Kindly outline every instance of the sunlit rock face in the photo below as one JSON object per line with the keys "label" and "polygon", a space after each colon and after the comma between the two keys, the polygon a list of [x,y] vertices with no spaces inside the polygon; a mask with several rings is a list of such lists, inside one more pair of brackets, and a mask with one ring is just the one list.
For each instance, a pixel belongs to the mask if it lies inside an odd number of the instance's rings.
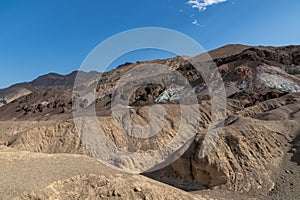
{"label": "sunlit rock face", "polygon": [[169,103],[167,102],[178,100],[184,97],[187,97],[198,94],[204,89],[204,86],[202,86],[198,85],[190,90],[182,86],[172,86],[167,89],[160,94],[155,100],[155,103]]}
{"label": "sunlit rock face", "polygon": [[300,92],[300,85],[291,79],[275,74],[274,74],[263,73],[258,75],[259,80],[267,86],[271,88],[278,89],[283,91],[292,92]]}

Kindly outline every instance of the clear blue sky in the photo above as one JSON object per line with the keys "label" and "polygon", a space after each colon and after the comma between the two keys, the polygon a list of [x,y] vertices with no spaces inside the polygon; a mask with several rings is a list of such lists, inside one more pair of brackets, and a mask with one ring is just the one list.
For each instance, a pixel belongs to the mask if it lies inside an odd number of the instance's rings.
{"label": "clear blue sky", "polygon": [[[251,45],[277,45],[300,44],[300,0],[294,0],[231,0],[208,7],[205,11],[200,11],[187,4],[187,0],[117,0],[111,1],[103,0],[0,0],[0,89],[17,82],[29,81],[40,75],[50,72],[55,72],[65,74],[77,69],[90,51],[102,41],[113,35],[126,30],[139,27],[164,27],[179,31],[197,40],[205,49],[210,50],[231,43],[239,43]],[[149,51],[130,55],[121,59],[119,62],[143,60],[173,56],[166,53],[155,51]]]}

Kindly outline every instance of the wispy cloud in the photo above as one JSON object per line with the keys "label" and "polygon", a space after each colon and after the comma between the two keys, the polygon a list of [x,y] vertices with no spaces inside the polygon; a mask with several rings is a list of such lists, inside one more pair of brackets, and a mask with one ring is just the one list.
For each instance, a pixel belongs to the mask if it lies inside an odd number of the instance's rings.
{"label": "wispy cloud", "polygon": [[220,3],[228,1],[226,0],[189,0],[190,1],[186,2],[194,8],[200,9],[198,10],[201,11],[205,11],[207,8],[209,6]]}
{"label": "wispy cloud", "polygon": [[199,26],[200,25],[196,19],[191,23],[194,25]]}

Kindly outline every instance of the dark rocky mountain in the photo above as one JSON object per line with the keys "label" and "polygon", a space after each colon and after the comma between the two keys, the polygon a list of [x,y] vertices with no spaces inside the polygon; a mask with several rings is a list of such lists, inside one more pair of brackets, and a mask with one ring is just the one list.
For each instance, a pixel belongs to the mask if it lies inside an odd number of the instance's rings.
{"label": "dark rocky mountain", "polygon": [[30,94],[31,92],[38,91],[44,91],[48,90],[59,91],[72,91],[74,84],[75,79],[78,73],[82,73],[82,77],[87,79],[88,80],[95,78],[100,73],[96,72],[88,72],[90,73],[74,71],[72,73],[65,75],[63,75],[55,73],[51,73],[41,76],[34,80],[30,82],[19,83],[4,89],[0,89],[0,106],[1,106],[10,102],[22,96]]}
{"label": "dark rocky mountain", "polygon": [[[295,92],[300,92],[300,66],[299,62],[300,46],[270,47],[253,47],[242,45],[227,45],[212,51],[208,52],[218,68],[223,80],[226,89],[227,97],[234,99],[246,99],[248,105],[254,105],[259,101],[257,98],[269,99],[282,93]],[[96,108],[99,114],[104,113],[109,113],[110,97],[113,90],[118,81],[124,74],[131,70],[147,64],[153,65],[160,64],[166,65],[182,74],[190,83],[198,95],[198,99],[209,99],[209,95],[207,95],[207,89],[200,72],[196,70],[189,60],[197,61],[202,59],[200,55],[193,58],[179,56],[175,58],[166,59],[124,64],[111,71],[101,74],[97,72],[81,72],[78,88],[87,88],[94,85],[97,90]],[[60,97],[53,92],[51,98],[47,90],[63,92],[66,91],[72,91],[74,85],[74,81],[78,72],[75,71],[67,75],[63,75],[52,73],[39,77],[31,82],[17,84],[5,89],[0,89],[0,106],[6,105],[6,108],[0,109],[10,113],[1,116],[6,119],[13,118],[19,118],[27,115],[19,113],[27,112],[19,108],[20,101],[24,104],[28,103],[28,107],[32,107],[32,98],[41,100],[35,105],[41,107],[41,102],[47,102],[47,98],[55,99]],[[183,93],[184,87],[164,86],[157,84],[147,84],[137,89],[131,97],[130,104],[134,106],[149,105],[155,103],[164,103],[176,101],[182,97]],[[29,116],[41,116],[49,114],[50,110],[41,109],[35,108]],[[65,103],[67,106],[71,101],[71,92],[66,92],[67,99]],[[172,79],[171,75],[165,75],[164,79]],[[67,108],[63,113],[70,113],[71,109]],[[264,97],[261,97],[261,91],[264,91]],[[62,111],[53,111],[53,113],[58,113]],[[89,102],[88,105],[92,104],[94,102]],[[81,99],[80,101],[89,101]]]}

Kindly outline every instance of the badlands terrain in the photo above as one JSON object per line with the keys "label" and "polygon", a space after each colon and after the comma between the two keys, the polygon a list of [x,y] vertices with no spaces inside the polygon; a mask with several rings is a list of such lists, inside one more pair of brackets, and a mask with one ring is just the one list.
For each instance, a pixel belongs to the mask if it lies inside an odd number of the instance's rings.
{"label": "badlands terrain", "polygon": [[[206,84],[200,72],[188,61],[200,62],[202,54],[193,58],[181,56],[174,58],[133,63],[127,63],[102,74],[95,72],[73,72],[69,75],[49,74],[39,77],[31,82],[22,83],[0,90],[0,199],[154,199],[283,199],[292,200],[299,199],[300,185],[300,46],[271,47],[236,45],[228,45],[208,52],[217,67],[222,79],[226,93],[226,114],[223,129],[212,151],[202,159],[199,155],[206,131],[211,124],[211,98]],[[107,136],[118,147],[135,151],[137,146],[143,147],[143,141],[133,142],[125,136],[122,129],[112,115],[111,98],[118,81],[129,71],[146,65],[156,66],[165,65],[183,75],[188,81],[198,101],[200,113],[197,132],[190,145],[180,158],[159,170],[137,174],[131,174],[110,168],[95,159],[93,154],[82,142],[73,119],[74,103],[84,108],[95,107],[96,116]],[[166,123],[160,135],[151,140],[153,147],[162,147],[176,136],[180,122],[180,100],[188,97],[189,91],[182,85],[162,85],[149,83],[141,86],[130,96],[128,108],[132,119],[141,124],[147,124],[149,120],[148,111],[154,105],[163,106],[166,112]],[[75,80],[79,73],[81,78],[76,85],[75,90],[95,88],[96,98],[80,98],[72,92]],[[164,78],[172,80],[172,76]]]}

